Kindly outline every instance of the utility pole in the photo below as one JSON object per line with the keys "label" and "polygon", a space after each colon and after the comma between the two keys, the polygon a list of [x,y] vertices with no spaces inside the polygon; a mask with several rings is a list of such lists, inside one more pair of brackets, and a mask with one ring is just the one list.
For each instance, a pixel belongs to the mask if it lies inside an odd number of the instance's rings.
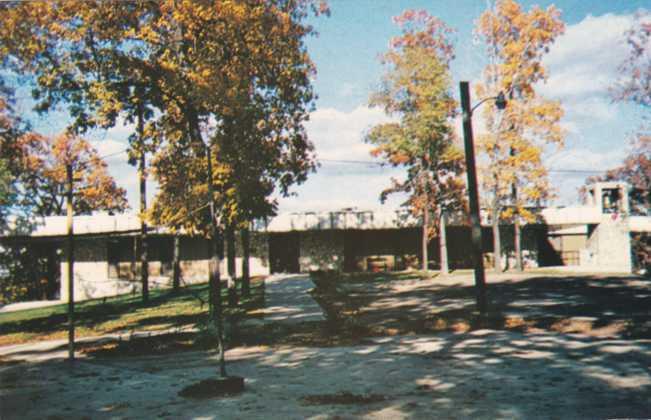
{"label": "utility pole", "polygon": [[485,277],[482,250],[482,241],[476,169],[474,150],[474,143],[472,127],[472,109],[470,103],[469,83],[463,80],[460,84],[461,105],[462,109],[466,168],[467,174],[470,215],[472,230],[472,239],[471,244],[473,260],[476,292],[476,304],[480,314],[485,315],[487,308],[487,303]]}
{"label": "utility pole", "polygon": [[74,246],[73,237],[74,233],[73,228],[73,171],[72,166],[69,162],[66,166],[67,182],[67,197],[66,201],[67,209],[67,243],[68,263],[67,267],[68,289],[68,356],[70,362],[74,361],[75,339],[74,306]]}
{"label": "utility pole", "polygon": [[[517,178],[512,183],[512,198],[514,209],[514,244],[516,263],[516,270],[521,272],[523,269],[523,264],[521,244],[521,230],[519,212],[517,186]],[[515,157],[516,152],[513,146],[510,147],[510,156]],[[513,100],[514,89],[511,89],[509,95],[509,99]],[[514,126],[510,127],[513,131]]]}

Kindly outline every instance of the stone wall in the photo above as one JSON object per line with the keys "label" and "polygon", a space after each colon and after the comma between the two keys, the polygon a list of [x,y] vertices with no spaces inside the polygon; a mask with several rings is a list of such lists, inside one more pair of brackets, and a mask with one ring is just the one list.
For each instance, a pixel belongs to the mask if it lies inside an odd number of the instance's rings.
{"label": "stone wall", "polygon": [[343,270],[344,256],[344,240],[343,231],[329,230],[302,231],[300,237],[299,266],[301,272],[307,272],[319,270]]}
{"label": "stone wall", "polygon": [[[116,294],[123,289],[123,285],[109,280],[108,275],[107,249],[105,240],[93,239],[81,239],[74,242],[74,291],[75,301],[98,297],[110,296]],[[67,246],[64,242],[61,269],[61,291],[60,295],[62,300],[68,300],[68,259]]]}
{"label": "stone wall", "polygon": [[589,236],[586,245],[586,251],[583,255],[582,265],[586,267],[615,272],[632,272],[632,266],[630,236],[627,218],[617,214],[609,214],[603,216],[601,223],[597,225],[592,225],[589,230]]}

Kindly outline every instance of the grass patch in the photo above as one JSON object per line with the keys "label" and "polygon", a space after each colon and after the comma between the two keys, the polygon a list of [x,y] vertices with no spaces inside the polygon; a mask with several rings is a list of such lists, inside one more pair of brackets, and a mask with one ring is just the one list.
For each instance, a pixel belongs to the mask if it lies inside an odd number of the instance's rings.
{"label": "grass patch", "polygon": [[[208,315],[208,284],[199,284],[183,288],[177,293],[169,289],[151,291],[149,304],[143,304],[140,295],[126,295],[102,299],[96,299],[75,304],[76,337],[96,336],[111,333],[127,333],[131,331],[155,331],[201,325],[206,323]],[[67,338],[67,305],[54,306],[0,314],[0,345],[18,344],[27,342]],[[241,299],[240,303],[235,309],[227,306],[227,289],[222,287],[222,299],[225,316],[236,319],[240,318],[261,307],[264,299],[264,279],[260,277],[251,280],[251,297]]]}

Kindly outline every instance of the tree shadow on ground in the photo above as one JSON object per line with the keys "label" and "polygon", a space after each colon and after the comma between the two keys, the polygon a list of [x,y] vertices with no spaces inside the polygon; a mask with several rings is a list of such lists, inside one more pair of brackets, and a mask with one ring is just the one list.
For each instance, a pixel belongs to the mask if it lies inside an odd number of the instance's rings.
{"label": "tree shadow on ground", "polygon": [[440,331],[466,331],[481,328],[489,328],[501,330],[574,332],[606,337],[651,338],[651,319],[648,309],[651,305],[651,281],[633,277],[576,276],[572,277],[535,277],[522,280],[508,280],[488,285],[489,313],[484,317],[479,317],[475,310],[475,288],[467,285],[415,281],[408,285],[396,282],[343,282],[334,287],[316,289],[313,295],[322,307],[334,329],[350,325],[367,326],[370,335],[417,334]]}
{"label": "tree shadow on ground", "polygon": [[302,418],[321,415],[325,418],[371,416],[389,418],[627,418],[648,416],[651,379],[647,368],[651,362],[651,342],[638,340],[605,340],[579,335],[478,330],[474,332],[376,338],[355,346],[321,348],[290,346],[237,348],[227,353],[228,373],[247,378],[246,391],[238,396],[200,401],[183,399],[176,394],[185,386],[216,375],[216,355],[212,352],[191,352],[175,355],[139,358],[129,357],[80,361],[72,370],[64,363],[25,363],[13,366],[1,373],[0,408],[16,416],[88,416],[98,418],[117,416],[231,418],[235,417]]}
{"label": "tree shadow on ground", "polygon": [[[10,385],[0,389],[0,407],[9,412],[29,416],[154,417],[195,417],[218,418],[254,417],[275,418],[337,417],[430,418],[632,418],[649,416],[651,345],[648,335],[650,282],[634,278],[582,276],[565,278],[541,277],[490,284],[491,312],[482,320],[475,314],[473,287],[432,282],[406,282],[346,283],[318,296],[329,315],[328,321],[291,324],[277,323],[245,326],[231,341],[227,359],[229,373],[247,378],[246,392],[238,396],[200,401],[182,399],[176,393],[186,386],[216,375],[217,360],[214,351],[173,352],[151,357],[155,337],[143,337],[137,346],[142,353],[113,352],[110,358],[100,352],[87,352],[91,357],[71,371],[62,363],[24,363],[10,366],[0,374],[0,383]],[[214,343],[207,342],[205,349],[214,348]],[[182,349],[199,349],[195,344]],[[12,374],[7,382],[1,375]]]}

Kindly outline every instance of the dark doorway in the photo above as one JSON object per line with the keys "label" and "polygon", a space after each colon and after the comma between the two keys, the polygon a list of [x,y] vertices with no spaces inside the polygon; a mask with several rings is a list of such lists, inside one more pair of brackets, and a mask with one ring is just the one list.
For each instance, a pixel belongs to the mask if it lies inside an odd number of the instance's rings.
{"label": "dark doorway", "polygon": [[289,232],[285,233],[274,233],[269,236],[269,252],[270,268],[272,273],[279,273],[283,272],[292,273],[300,273],[299,259],[300,251],[300,240],[298,232]]}

